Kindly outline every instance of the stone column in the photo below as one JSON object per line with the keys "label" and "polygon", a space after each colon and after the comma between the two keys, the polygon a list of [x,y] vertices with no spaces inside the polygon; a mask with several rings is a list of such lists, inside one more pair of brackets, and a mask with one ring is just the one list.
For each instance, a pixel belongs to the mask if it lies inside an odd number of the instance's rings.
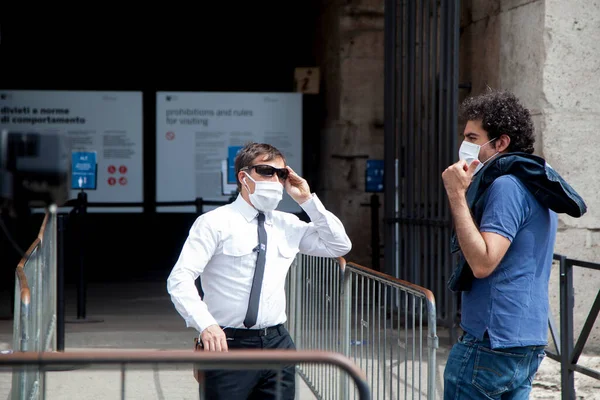
{"label": "stone column", "polygon": [[[327,115],[322,137],[322,168],[320,180],[323,184],[320,192],[326,205],[342,219],[353,242],[353,249],[347,258],[363,265],[371,267],[370,228],[370,208],[360,205],[369,202],[370,193],[365,193],[365,170],[367,158],[383,159],[384,132],[383,127],[384,39],[384,0],[358,1],[324,1],[321,17],[320,65],[323,75],[323,93]],[[383,217],[383,206],[380,211]]]}

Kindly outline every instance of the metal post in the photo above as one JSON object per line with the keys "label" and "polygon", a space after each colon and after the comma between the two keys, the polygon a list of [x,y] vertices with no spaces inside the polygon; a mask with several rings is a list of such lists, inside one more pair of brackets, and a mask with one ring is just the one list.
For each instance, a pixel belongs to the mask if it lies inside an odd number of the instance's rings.
{"label": "metal post", "polygon": [[565,400],[575,399],[574,372],[571,367],[571,356],[573,353],[573,320],[574,298],[572,267],[566,256],[560,256],[560,321],[561,327],[560,331],[561,339],[561,385],[562,399]]}
{"label": "metal post", "polygon": [[65,323],[65,309],[64,286],[64,275],[65,253],[65,233],[64,214],[59,214],[57,221],[58,236],[57,245],[57,294],[56,298],[57,302],[57,311],[56,309],[57,316],[56,345],[57,351],[64,351]]}
{"label": "metal post", "polygon": [[[351,315],[351,284],[350,275],[345,267],[341,272],[342,282],[341,311],[341,325],[340,329],[341,343],[342,343],[341,348],[342,354],[347,357],[350,357],[350,339],[351,331],[350,327]],[[344,374],[340,374],[340,389],[341,399],[345,400],[349,398],[349,394],[348,377]]]}
{"label": "metal post", "polygon": [[379,245],[380,247],[379,236],[379,207],[380,209],[379,196],[375,193],[371,195],[370,203],[371,215],[371,236],[372,258],[372,268],[377,271],[381,271],[380,264],[380,252]]}
{"label": "metal post", "polygon": [[435,301],[429,301],[427,298],[428,330],[428,335],[427,342],[429,355],[428,356],[428,378],[427,399],[436,399],[436,378],[437,368],[436,353],[439,346],[439,340],[437,334],[437,315]]}
{"label": "metal post", "polygon": [[66,320],[67,323],[94,323],[103,322],[103,319],[99,318],[87,318],[86,311],[86,301],[87,285],[85,273],[85,259],[86,237],[86,219],[88,203],[86,192],[82,191],[78,194],[77,201],[78,199],[77,210],[77,215],[76,219],[78,227],[77,231],[78,235],[77,243],[79,248],[79,272],[77,290],[77,318],[75,319]]}
{"label": "metal post", "polygon": [[79,224],[78,228],[80,262],[79,263],[79,280],[77,288],[77,319],[86,319],[86,293],[85,270],[84,262],[85,254],[85,215],[87,211],[87,194],[82,190],[78,195],[78,220]]}
{"label": "metal post", "polygon": [[395,272],[395,242],[397,238],[395,232],[397,223],[393,221],[396,217],[395,206],[395,198],[396,194],[395,181],[397,175],[396,168],[396,55],[396,0],[385,0],[385,56],[384,73],[385,77],[384,94],[384,197],[385,230],[384,235],[384,268],[385,272],[393,276]]}
{"label": "metal post", "polygon": [[204,202],[203,198],[199,197],[195,198],[196,212],[198,215],[202,215],[203,214],[203,210]]}
{"label": "metal post", "polygon": [[303,311],[302,308],[302,290],[297,290],[297,286],[301,287],[305,286],[301,284],[302,280],[304,266],[302,260],[302,255],[299,254],[296,259],[296,264],[293,273],[294,291],[295,295],[294,300],[294,339],[297,348],[302,348],[302,340],[301,329],[303,325],[302,316]]}

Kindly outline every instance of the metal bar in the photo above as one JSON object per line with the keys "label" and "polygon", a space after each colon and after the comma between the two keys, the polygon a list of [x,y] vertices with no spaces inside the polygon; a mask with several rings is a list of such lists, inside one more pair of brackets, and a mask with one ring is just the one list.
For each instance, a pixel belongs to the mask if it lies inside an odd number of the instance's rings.
{"label": "metal bar", "polygon": [[[384,301],[383,310],[383,321],[384,325],[383,340],[383,361],[384,371],[382,372],[383,386],[383,396],[385,399],[385,395],[387,386],[385,366],[387,366],[387,359],[386,357],[388,345],[387,336],[388,332],[386,319],[387,320],[388,289],[388,284],[383,287],[383,303]],[[390,357],[390,366],[393,361],[393,357]],[[391,396],[391,390],[390,391],[390,398]],[[390,379],[390,384],[392,381]],[[391,383],[389,387],[391,388]]]}
{"label": "metal bar", "polygon": [[436,398],[436,380],[437,366],[436,353],[439,343],[436,323],[437,319],[436,312],[436,306],[435,299],[428,297],[426,302],[428,318],[428,343],[427,341],[428,349],[428,399],[432,400]]}
{"label": "metal bar", "polygon": [[[408,216],[415,218],[415,167],[414,163],[415,145],[415,87],[416,83],[415,75],[416,53],[415,33],[416,27],[414,1],[409,1],[407,18],[408,26],[407,42],[408,50],[408,56],[407,60],[408,66],[407,105],[408,103],[406,138],[407,136],[407,145],[406,162],[407,166],[406,177],[407,204],[406,205]],[[413,224],[408,224],[408,230],[406,250],[409,254],[409,262],[405,267],[408,271],[407,280],[414,282],[416,273],[415,269],[414,248],[415,243],[414,236],[415,234]]]}
{"label": "metal bar", "polygon": [[64,215],[60,214],[57,221],[58,237],[57,249],[58,251],[57,258],[58,256],[57,269],[57,315],[57,329],[56,333],[57,343],[57,351],[64,351],[65,329],[65,305],[64,288],[65,246],[65,226]]}
{"label": "metal bar", "polygon": [[568,263],[567,257],[560,257],[560,304],[561,342],[562,346],[561,351],[561,384],[562,400],[575,399],[574,378],[574,374],[570,367],[571,366],[570,357],[572,353],[573,345],[573,318],[572,314],[573,308],[573,292],[572,269]]}
{"label": "metal bar", "polygon": [[[431,101],[429,85],[431,80],[430,73],[430,59],[431,45],[430,28],[431,24],[429,4],[429,0],[421,0],[423,7],[422,47],[423,95],[423,117],[422,121],[423,125],[422,133],[423,149],[423,155],[427,162],[422,163],[423,179],[425,183],[423,189],[423,218],[427,220],[431,219],[430,207],[431,205],[431,188],[436,180],[432,178],[432,170],[430,160],[430,135],[431,119],[429,113],[429,106]],[[424,230],[423,244],[424,258],[424,268],[426,275],[422,284],[428,287],[433,287],[436,280],[431,259],[433,251],[431,247],[431,230],[428,225]]]}
{"label": "metal bar", "polygon": [[418,386],[419,393],[421,393],[422,387],[422,373],[423,351],[423,309],[424,311],[423,302],[423,298],[418,298],[419,302],[419,322],[418,320],[419,333],[418,337],[419,343],[419,361],[418,365],[419,369],[419,388]]}
{"label": "metal bar", "polygon": [[599,290],[593,305],[581,331],[578,339],[573,350],[572,356],[570,357],[573,364],[577,364],[579,358],[582,352],[586,342],[593,327],[600,310],[600,290]]}
{"label": "metal bar", "polygon": [[124,400],[125,400],[126,396],[126,385],[125,387],[126,381],[126,371],[125,364],[124,362],[121,366],[121,399]]}
{"label": "metal bar", "polygon": [[[396,79],[396,0],[385,0],[384,29],[384,151],[384,210],[385,222],[395,217],[394,201],[395,195],[395,179],[396,173],[395,169],[396,149],[396,103],[395,99]],[[384,271],[393,276],[395,261],[395,231],[393,222],[386,222],[384,233]]]}
{"label": "metal bar", "polygon": [[581,373],[589,377],[593,378],[597,380],[600,380],[600,372],[598,371],[592,370],[584,366],[577,365],[573,365],[573,370],[577,372]]}
{"label": "metal bar", "polygon": [[[340,270],[342,278],[342,297],[341,319],[341,337],[342,343],[341,348],[343,356],[350,357],[351,312],[351,304],[352,286],[351,275],[347,270],[345,265],[340,265]],[[340,399],[345,400],[349,398],[349,394],[347,380],[341,375],[340,384]]]}
{"label": "metal bar", "polygon": [[[405,347],[404,352],[405,354],[404,358],[405,362],[404,375],[404,382],[406,383],[408,382],[408,342],[409,344],[408,335],[408,314],[409,316],[408,309],[408,293],[404,291],[404,328],[405,326],[404,333],[405,334],[404,341]],[[407,394],[408,387],[407,383],[405,385],[404,399],[408,399],[408,392]]]}
{"label": "metal bar", "polygon": [[[398,360],[396,370],[396,375],[399,379],[396,379],[396,395],[399,396],[400,392],[400,372],[401,350],[400,342],[401,322],[401,315],[400,306],[395,309],[397,310],[396,314],[397,328],[398,335],[396,348],[398,349]],[[401,298],[402,294],[398,287],[398,297]]]}
{"label": "metal bar", "polygon": [[575,259],[569,258],[570,262],[572,266],[576,266],[589,269],[598,270],[600,271],[600,263],[596,263],[583,261]]}
{"label": "metal bar", "polygon": [[239,365],[243,365],[248,369],[271,369],[290,364],[305,364],[309,363],[332,364],[346,372],[353,380],[358,391],[360,399],[370,399],[370,389],[367,383],[365,373],[343,355],[334,352],[314,351],[302,351],[270,350],[258,352],[251,350],[240,350],[233,352],[201,352],[189,350],[150,351],[144,350],[121,350],[104,352],[86,351],[50,352],[23,352],[0,355],[0,366],[6,367],[33,366],[45,371],[52,370],[62,366],[71,366],[76,363],[88,368],[92,365],[108,367],[136,364],[144,365],[157,363],[174,365],[185,364],[194,364],[203,369],[239,369]]}
{"label": "metal bar", "polygon": [[[449,153],[447,163],[449,164],[453,161],[455,152],[457,148],[458,102],[459,68],[459,50],[460,28],[460,0],[454,0],[453,23],[451,24],[450,33],[453,39],[451,53],[453,61],[452,81],[450,82],[451,100],[447,107],[451,110],[450,126],[447,128],[450,135],[450,144],[448,147]],[[451,220],[449,205],[446,201],[445,205],[448,221],[447,227],[445,229],[446,234],[445,243],[446,274],[444,276],[450,277],[451,267],[449,245],[451,236],[450,232]],[[457,306],[457,295],[451,295],[453,300],[445,302],[450,304],[452,315],[456,314]],[[456,327],[452,323],[450,331],[451,340],[456,340]],[[445,291],[446,294],[450,295],[450,291]]]}
{"label": "metal bar", "polygon": [[[367,280],[367,289],[366,300],[367,300],[365,305],[367,318],[365,322],[366,322],[366,330],[368,341],[369,346],[366,351],[367,361],[366,359],[367,369],[369,365],[368,355],[369,357],[369,348],[371,352],[371,357],[370,364],[372,368],[374,364],[374,342],[373,338],[374,334],[374,323],[373,319],[374,313],[374,303],[371,298],[371,287],[372,281]],[[374,374],[372,373],[368,375],[370,375],[371,379],[371,389],[374,385]],[[369,310],[369,305],[371,305],[372,311]]]}
{"label": "metal bar", "polygon": [[[400,116],[399,131],[401,146],[399,150],[399,156],[401,168],[400,177],[400,182],[398,188],[400,192],[399,216],[406,218],[410,216],[408,209],[409,206],[408,179],[410,173],[408,161],[408,140],[407,136],[409,110],[408,112],[409,73],[410,69],[409,64],[408,54],[410,43],[410,15],[407,14],[407,5],[405,0],[401,8],[400,19],[401,28],[400,37],[400,63],[402,76],[401,83],[398,93],[400,101],[399,118]],[[404,279],[410,280],[407,269],[409,264],[408,257],[408,224],[401,224],[400,229],[399,245],[401,250],[402,263],[399,267],[398,276]]]}
{"label": "metal bar", "polygon": [[[428,0],[420,0],[416,11],[417,15],[416,18],[418,30],[416,36],[418,43],[417,59],[415,60],[418,66],[416,70],[415,83],[416,87],[415,91],[416,115],[415,139],[416,143],[415,159],[416,163],[415,196],[416,203],[415,218],[420,221],[424,216],[423,210],[425,201],[423,192],[425,187],[430,183],[424,179],[425,169],[424,164],[426,164],[428,159],[424,153],[424,142],[425,136],[423,120],[425,116],[422,112],[425,101],[425,96],[423,92],[426,73],[424,67],[425,54],[424,52],[425,34],[424,23],[425,19],[424,14],[424,3]],[[423,230],[421,225],[416,225],[416,237],[414,249],[415,255],[415,268],[416,274],[412,282],[423,285],[423,261],[422,252],[424,248],[423,237]]]}
{"label": "metal bar", "polygon": [[411,377],[412,379],[412,387],[413,397],[414,399],[415,377],[415,362],[416,354],[415,356],[416,341],[416,337],[415,333],[416,329],[416,315],[415,304],[416,300],[414,296],[411,296],[411,314],[412,322],[411,326],[412,334],[412,344],[411,348],[412,354],[411,353],[412,369]]}

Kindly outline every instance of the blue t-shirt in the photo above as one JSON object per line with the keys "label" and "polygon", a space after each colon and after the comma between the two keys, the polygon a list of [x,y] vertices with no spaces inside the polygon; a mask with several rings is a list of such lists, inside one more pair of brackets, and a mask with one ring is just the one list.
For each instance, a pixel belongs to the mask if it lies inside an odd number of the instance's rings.
{"label": "blue t-shirt", "polygon": [[556,213],[542,206],[516,177],[508,174],[496,179],[485,193],[482,199],[484,206],[479,224],[480,232],[494,232],[509,239],[511,244],[501,262],[490,276],[482,279],[474,279],[471,290],[462,294],[462,307],[461,328],[482,340],[487,329],[492,348],[504,348],[547,344],[548,318],[549,301],[548,296],[548,283],[552,262],[557,226],[557,217]]}

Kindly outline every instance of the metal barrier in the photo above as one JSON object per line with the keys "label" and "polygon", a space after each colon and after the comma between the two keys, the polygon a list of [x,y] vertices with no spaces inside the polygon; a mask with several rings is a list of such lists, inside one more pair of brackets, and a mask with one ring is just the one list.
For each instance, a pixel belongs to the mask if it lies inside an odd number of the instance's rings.
{"label": "metal barrier", "polygon": [[[121,399],[126,399],[126,366],[137,365],[145,365],[154,367],[158,364],[180,365],[190,364],[180,369],[189,371],[189,380],[194,381],[191,375],[192,367],[203,370],[214,369],[267,369],[280,370],[285,366],[291,364],[325,364],[332,370],[336,367],[351,377],[359,400],[367,400],[371,398],[370,390],[364,373],[345,356],[331,352],[275,350],[238,350],[226,352],[203,352],[186,350],[154,351],[137,350],[133,351],[106,351],[48,352],[44,353],[30,352],[0,355],[0,372],[12,369],[16,375],[20,369],[34,369],[43,376],[50,371],[61,371],[57,373],[71,374],[73,370],[83,369],[87,370],[120,366],[121,376],[120,394]],[[61,398],[72,398],[85,399],[85,393],[66,393],[62,390],[60,394]],[[46,398],[46,392],[41,389],[37,397]],[[109,382],[102,381],[101,385],[107,387]],[[108,378],[111,382],[115,380]],[[93,380],[101,379],[97,377]]]}
{"label": "metal barrier", "polygon": [[[31,245],[19,263],[16,270],[13,334],[13,352],[42,352],[56,349],[56,240],[56,206],[50,206],[44,218],[37,237]],[[43,388],[43,380],[38,371],[25,369],[13,374],[13,399],[32,398]]]}
{"label": "metal barrier", "polygon": [[[437,346],[435,298],[429,290],[352,263],[347,264],[343,258],[336,259],[299,255],[291,268],[287,282],[289,329],[298,349],[336,351],[351,358],[366,373],[374,398],[399,398],[418,397],[435,398],[436,355]],[[353,394],[348,388],[346,380],[325,367],[299,365],[297,371],[318,398],[347,399]],[[427,346],[427,355],[422,354]]]}
{"label": "metal barrier", "polygon": [[557,352],[546,350],[547,356],[561,363],[561,391],[563,400],[576,399],[575,391],[574,372],[576,371],[600,381],[600,371],[595,371],[577,363],[600,311],[600,288],[598,292],[575,345],[574,344],[573,319],[574,299],[573,270],[574,266],[600,271],[600,264],[571,259],[559,254],[554,254],[554,260],[559,261],[560,287],[560,333],[558,337],[556,326],[552,314],[549,319],[549,325],[551,336],[554,342]]}

